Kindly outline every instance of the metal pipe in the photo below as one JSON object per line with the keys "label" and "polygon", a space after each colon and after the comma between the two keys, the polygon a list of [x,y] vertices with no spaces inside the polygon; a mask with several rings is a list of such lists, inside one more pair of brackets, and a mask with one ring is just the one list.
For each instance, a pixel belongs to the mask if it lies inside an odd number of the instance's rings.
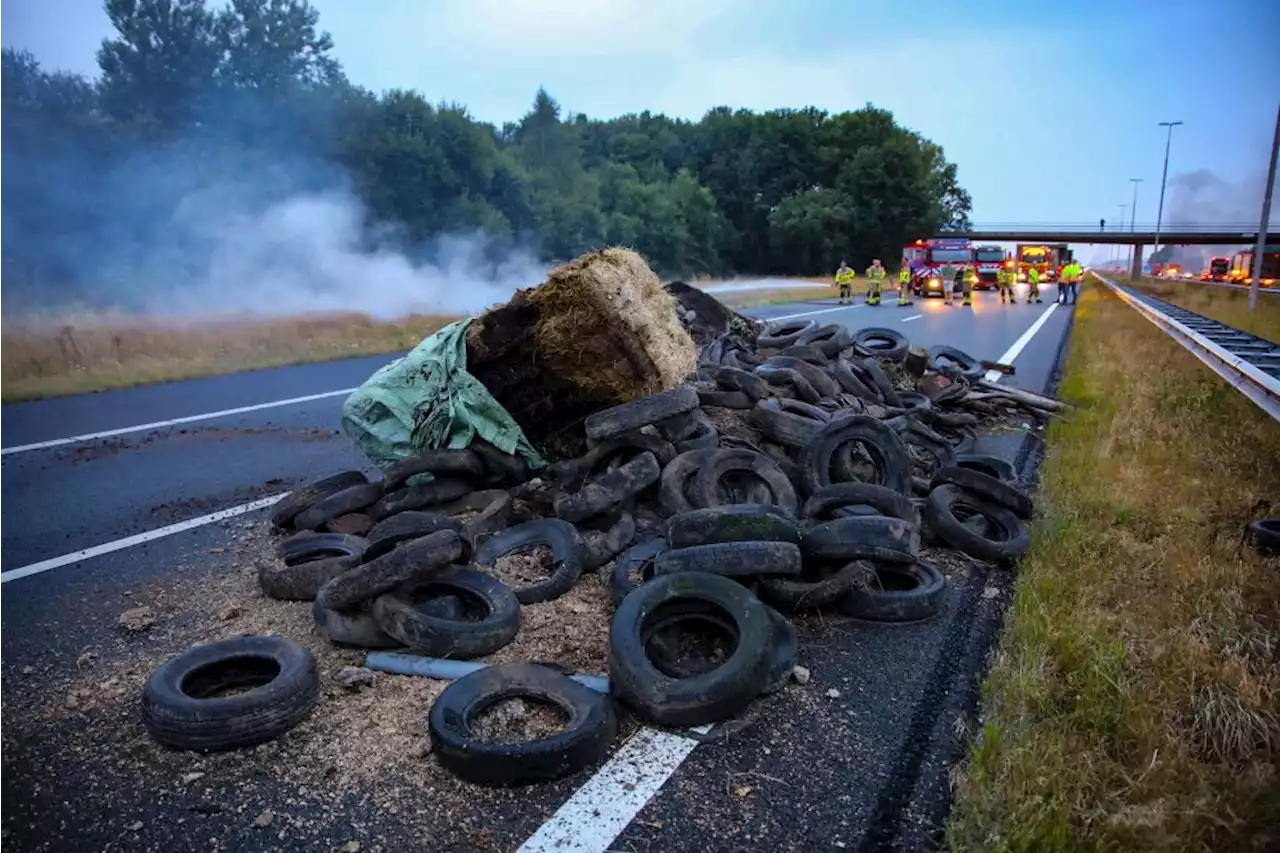
{"label": "metal pipe", "polygon": [[[444,680],[455,680],[478,671],[488,665],[471,661],[444,659],[392,652],[368,652],[365,664],[369,669],[404,675],[412,675]],[[607,677],[587,674],[573,674],[570,678],[599,693],[609,694],[609,682]]]}
{"label": "metal pipe", "polygon": [[1157,220],[1154,238],[1153,252],[1159,252],[1159,247],[1163,204],[1166,183],[1172,133],[1173,127],[1183,124],[1182,120],[1172,122],[1159,122],[1159,126],[1167,127],[1167,134],[1166,147],[1158,208]]}
{"label": "metal pipe", "polygon": [[1260,287],[1261,271],[1266,246],[1268,223],[1277,167],[1277,157],[1280,152],[1280,108],[1278,108],[1273,143],[1269,159],[1268,175],[1264,191],[1261,217],[1254,254],[1248,307],[1251,312],[1255,310]]}

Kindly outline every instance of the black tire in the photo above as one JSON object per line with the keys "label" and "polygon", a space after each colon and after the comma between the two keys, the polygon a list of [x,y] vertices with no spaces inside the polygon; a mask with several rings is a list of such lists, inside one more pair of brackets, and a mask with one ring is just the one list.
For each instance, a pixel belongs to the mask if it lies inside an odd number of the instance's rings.
{"label": "black tire", "polygon": [[870,586],[857,586],[838,603],[838,610],[843,614],[866,620],[885,622],[915,622],[935,617],[939,614],[945,601],[948,586],[946,577],[935,567],[921,563],[909,565],[879,564],[874,569],[875,580]]}
{"label": "black tire", "polygon": [[774,461],[766,455],[743,449],[730,449],[715,452],[695,475],[692,488],[694,502],[703,508],[736,503],[761,502],[766,501],[734,501],[728,497],[723,480],[735,472],[758,479],[766,485],[771,499],[766,502],[778,506],[794,517],[798,510],[798,501],[794,487]]}
{"label": "black tire", "polygon": [[451,530],[442,530],[417,539],[405,541],[388,553],[354,568],[332,579],[323,587],[329,607],[338,610],[350,609],[409,580],[441,571],[460,558],[462,551],[462,543],[457,533]]}
{"label": "black tire", "polygon": [[954,464],[960,467],[981,472],[1007,483],[1014,483],[1017,479],[1017,473],[1012,463],[1003,458],[985,454],[963,453],[956,453]]}
{"label": "black tire", "polygon": [[723,366],[716,369],[714,373],[714,380],[719,387],[725,391],[742,393],[753,400],[759,400],[769,395],[768,384],[758,376],[751,372],[737,368]]}
{"label": "black tire", "polygon": [[296,529],[318,530],[327,522],[342,515],[359,512],[373,505],[383,496],[381,483],[365,483],[336,492],[321,500],[297,515],[293,522]]}
{"label": "black tire", "polygon": [[270,520],[274,526],[282,528],[290,527],[298,515],[323,499],[342,490],[367,483],[367,478],[363,472],[351,470],[324,478],[290,493],[274,505]]}
{"label": "black tire", "polygon": [[662,437],[671,443],[687,438],[698,430],[700,409],[696,408],[689,411],[657,423],[653,425]]}
{"label": "black tire", "polygon": [[317,592],[313,605],[313,618],[319,632],[334,643],[345,646],[368,649],[382,649],[399,648],[400,642],[383,631],[372,611],[372,602],[367,602],[353,609],[341,611],[331,608],[323,585]]}
{"label": "black tire", "polygon": [[[924,512],[925,521],[939,538],[970,556],[995,562],[1012,561],[1026,552],[1030,545],[1029,535],[1024,524],[1009,510],[979,498],[954,485],[941,485],[931,491],[926,501]],[[956,515],[957,508],[981,515],[986,521],[986,530],[980,533],[960,520]]]}
{"label": "black tire", "polygon": [[[245,747],[273,740],[296,726],[310,714],[319,697],[318,673],[311,652],[292,639],[273,636],[245,636],[197,646],[160,665],[151,674],[144,688],[142,706],[144,723],[155,741],[172,748],[207,752]],[[250,687],[233,695],[216,695],[226,689]]]}
{"label": "black tire", "polygon": [[475,438],[469,447],[483,463],[488,473],[487,478],[488,482],[493,485],[512,486],[521,484],[529,480],[529,469],[524,459],[517,454],[507,454],[483,439]]}
{"label": "black tire", "polygon": [[[616,607],[633,589],[653,578],[654,559],[669,548],[665,539],[657,538],[633,545],[618,556],[614,562],[609,581],[611,599]],[[639,575],[640,579],[638,583],[631,580],[632,573]]]}
{"label": "black tire", "polygon": [[957,486],[987,501],[1010,510],[1020,519],[1026,520],[1032,517],[1034,507],[1031,497],[1011,484],[975,470],[957,466],[941,468],[932,476],[931,489],[943,485]]}
{"label": "black tire", "polygon": [[[488,786],[511,786],[558,779],[601,762],[607,755],[619,728],[611,698],[596,692],[561,673],[535,663],[508,663],[489,666],[451,682],[434,702],[427,720],[433,745],[441,765],[465,781]],[[492,742],[479,739],[472,727],[482,712],[497,702],[521,696],[556,706],[570,719],[565,729],[550,736],[521,742]]]}
{"label": "black tire", "polygon": [[902,408],[902,401],[879,363],[875,358],[868,358],[861,361],[861,367],[870,378],[887,407]]}
{"label": "black tire", "polygon": [[853,335],[853,343],[870,351],[877,357],[896,362],[901,362],[905,357],[909,348],[909,342],[905,336],[896,330],[882,327],[868,327],[860,330]]}
{"label": "black tire", "polygon": [[862,560],[910,564],[915,562],[919,555],[920,539],[919,526],[901,519],[884,516],[857,516],[840,518],[814,526],[804,536],[800,546],[806,559],[839,562]]}
{"label": "black tire", "polygon": [[[668,605],[670,612],[664,613],[662,619],[648,628],[643,638],[647,656],[663,674],[675,678],[692,678],[707,672],[712,667],[693,665],[681,660],[672,638],[663,634],[684,622],[695,621],[710,624],[728,636],[735,645],[739,641],[735,623],[714,608],[697,601],[689,601],[690,607],[672,609],[674,605]],[[798,637],[791,622],[771,607],[766,607],[773,631],[773,656],[761,695],[768,695],[783,689],[789,681],[795,666],[798,650]]]}
{"label": "black tire", "polygon": [[691,410],[698,406],[698,393],[690,386],[682,386],[675,389],[633,401],[598,412],[586,418],[584,426],[588,439],[599,441],[617,437],[636,429],[659,422]]}
{"label": "black tire", "polygon": [[820,397],[833,397],[840,393],[840,387],[822,368],[798,358],[778,356],[769,360],[766,364],[796,371],[813,387]]}
{"label": "black tire", "polygon": [[659,503],[664,513],[669,516],[696,508],[690,501],[686,493],[690,480],[699,469],[717,450],[707,449],[688,451],[677,455],[675,459],[663,469],[660,479],[659,494]]}
{"label": "black tire", "polygon": [[753,398],[741,391],[702,390],[698,392],[699,402],[701,406],[741,410],[750,409],[754,404]]}
{"label": "black tire", "polygon": [[781,349],[796,343],[801,336],[807,332],[817,328],[818,324],[816,320],[807,320],[799,321],[778,321],[767,324],[765,330],[756,340],[756,346],[761,349]]}
{"label": "black tire", "polygon": [[1280,518],[1265,518],[1252,521],[1246,526],[1245,535],[1246,542],[1260,555],[1266,557],[1280,556]]}
{"label": "black tire", "polygon": [[[454,566],[435,576],[406,584],[374,600],[373,613],[382,629],[409,648],[422,654],[443,658],[472,659],[490,654],[508,645],[518,633],[520,625],[520,604],[512,590],[492,576],[468,567]],[[429,602],[450,595],[461,597],[466,604],[479,605],[485,614],[477,620],[455,620],[440,617]]]}
{"label": "black tire", "polygon": [[[716,449],[719,445],[719,433],[715,426],[704,414],[700,414],[698,430],[694,434],[683,440],[676,443],[675,451],[681,453],[691,450],[704,449]],[[660,464],[664,464],[660,458]]]}
{"label": "black tire", "polygon": [[903,407],[913,411],[926,410],[932,410],[932,400],[926,395],[920,392],[909,391],[905,392],[898,392],[898,398]]}
{"label": "black tire", "polygon": [[472,484],[463,480],[442,477],[425,484],[403,488],[385,495],[369,509],[368,514],[377,522],[396,514],[407,511],[432,508],[458,499],[470,493],[474,488]]}
{"label": "black tire", "polygon": [[945,441],[934,441],[922,432],[918,423],[898,433],[907,448],[913,471],[913,479],[922,478],[931,478],[954,464],[955,453],[950,444]]}
{"label": "black tire", "polygon": [[839,324],[829,324],[811,330],[802,334],[797,340],[797,344],[815,346],[828,360],[837,358],[840,352],[853,344],[853,338],[847,328]]}
{"label": "black tire", "polygon": [[[774,632],[766,606],[744,587],[731,579],[699,571],[657,577],[629,593],[616,610],[610,632],[609,669],[611,692],[635,710],[639,717],[661,725],[693,726],[725,719],[744,711],[767,684],[773,658]],[[677,679],[663,674],[646,655],[643,637],[649,623],[661,618],[663,606],[692,599],[702,601],[726,615],[737,628],[738,643],[724,664],[696,677]]]}
{"label": "black tire", "polygon": [[841,358],[834,362],[831,369],[833,376],[844,391],[867,402],[878,403],[883,402],[883,398],[874,387],[874,383],[869,384],[855,374],[852,365],[848,360]]}
{"label": "black tire", "polygon": [[919,524],[919,515],[911,501],[906,495],[884,487],[872,484],[850,482],[834,484],[814,492],[805,503],[802,514],[806,518],[824,521],[834,519],[838,510],[847,507],[863,505],[873,508],[880,515],[896,518],[915,524]]}
{"label": "black tire", "polygon": [[438,449],[425,451],[394,463],[386,468],[384,475],[385,490],[393,491],[403,487],[410,478],[421,474],[448,475],[464,479],[468,478],[479,479],[486,475],[486,468],[477,454],[469,449]]}
{"label": "black tire", "polygon": [[314,599],[320,587],[336,576],[360,564],[363,558],[367,544],[363,538],[340,534],[312,534],[291,537],[277,545],[276,552],[283,564],[262,563],[259,567],[258,580],[264,595],[277,600],[309,601]]}
{"label": "black tire", "polygon": [[813,494],[832,484],[831,473],[833,458],[838,450],[847,443],[858,442],[865,448],[875,467],[876,484],[904,494],[909,485],[910,461],[905,447],[897,434],[877,419],[863,415],[855,415],[836,419],[823,426],[804,449],[800,461],[807,493]]}
{"label": "black tire", "polygon": [[578,522],[601,514],[619,505],[658,481],[662,473],[660,465],[652,453],[645,452],[616,469],[589,481],[575,492],[558,494],[554,502],[554,509],[557,515],[569,522]]}
{"label": "black tire", "polygon": [[671,517],[666,524],[666,538],[671,548],[684,548],[702,545],[746,541],[769,541],[799,544],[802,530],[794,517],[775,505],[759,504],[739,504],[698,509]]}
{"label": "black tire", "polygon": [[330,533],[302,533],[285,539],[276,545],[275,554],[284,564],[290,566],[310,563],[330,558],[353,557],[362,558],[369,544],[365,538],[351,535]]}
{"label": "black tire", "polygon": [[784,411],[779,400],[767,399],[757,403],[749,416],[750,422],[760,430],[766,438],[785,446],[795,448],[802,448],[812,442],[823,426],[823,422]]}
{"label": "black tire", "polygon": [[826,365],[829,360],[825,354],[816,347],[809,345],[795,344],[778,352],[777,356],[796,358],[820,367]]}
{"label": "black tire", "polygon": [[[819,610],[832,607],[859,586],[866,583],[873,570],[871,564],[865,561],[849,561],[829,575],[815,579],[804,574],[798,577],[761,577],[758,581],[758,592],[761,599],[785,612],[799,612]],[[811,572],[810,567],[818,561],[810,561],[805,568],[806,572]]]}
{"label": "black tire", "polygon": [[376,559],[391,551],[401,543],[409,540],[418,539],[445,530],[459,532],[461,528],[459,522],[445,514],[437,512],[415,511],[404,511],[378,522],[370,531],[367,537],[367,544],[364,554],[364,561],[370,561]]}
{"label": "black tire", "polygon": [[802,562],[801,551],[797,545],[786,542],[766,542],[736,541],[717,544],[709,544],[669,550],[655,558],[654,569],[655,575],[660,576],[686,572],[704,572],[735,578],[750,578],[769,575],[794,577],[800,574]]}
{"label": "black tire", "polygon": [[755,369],[755,373],[770,385],[779,386],[785,386],[791,388],[800,400],[813,404],[818,403],[822,396],[804,376],[795,369],[780,367],[767,363]]}
{"label": "black tire", "polygon": [[530,604],[553,600],[571,590],[582,574],[584,562],[584,543],[576,528],[566,521],[558,519],[536,519],[512,527],[490,538],[474,554],[473,561],[478,567],[492,569],[500,558],[518,551],[538,546],[546,546],[551,550],[553,564],[551,573],[545,580],[512,590],[520,604]]}
{"label": "black tire", "polygon": [[822,423],[828,423],[832,418],[832,412],[815,405],[809,404],[798,400],[778,399],[778,406],[782,411]]}
{"label": "black tire", "polygon": [[604,531],[589,531],[582,533],[583,544],[583,572],[593,572],[611,561],[620,553],[630,545],[635,536],[637,528],[634,516],[629,512],[623,511],[617,520]]}
{"label": "black tire", "polygon": [[983,376],[985,372],[979,361],[963,351],[953,347],[940,345],[936,345],[929,348],[927,367],[935,372],[957,374],[971,382],[975,382]]}
{"label": "black tire", "polygon": [[771,665],[766,677],[765,685],[761,690],[761,695],[769,695],[784,689],[790,681],[798,657],[799,645],[796,629],[790,620],[773,608],[765,605],[773,628],[773,651]]}
{"label": "black tire", "polygon": [[477,514],[460,523],[459,534],[472,552],[490,537],[507,528],[511,521],[513,502],[511,495],[506,490],[495,489],[474,492],[459,500],[440,507],[441,513],[448,515],[454,515],[470,512]]}

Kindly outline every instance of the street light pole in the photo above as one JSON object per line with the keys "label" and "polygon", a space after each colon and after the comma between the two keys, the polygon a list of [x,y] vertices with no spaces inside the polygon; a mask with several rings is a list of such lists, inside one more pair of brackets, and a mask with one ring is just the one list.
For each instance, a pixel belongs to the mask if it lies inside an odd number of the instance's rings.
{"label": "street light pole", "polygon": [[[1117,204],[1120,210],[1119,227],[1117,231],[1122,230],[1126,212],[1129,206],[1125,204]],[[1117,244],[1115,254],[1117,262],[1120,261],[1124,254],[1122,245]]]}
{"label": "street light pole", "polygon": [[[1129,179],[1133,185],[1133,197],[1132,206],[1130,210],[1130,233],[1135,231],[1138,184],[1145,180],[1142,178],[1131,178]],[[1133,268],[1138,259],[1136,254],[1137,248],[1136,244],[1130,246],[1129,256],[1130,276],[1133,277]]]}
{"label": "street light pole", "polygon": [[1269,159],[1268,174],[1263,197],[1263,203],[1258,235],[1254,253],[1248,305],[1250,312],[1255,310],[1259,292],[1261,272],[1267,240],[1268,221],[1270,216],[1271,198],[1274,188],[1277,166],[1277,157],[1280,152],[1280,108],[1278,108],[1276,127]]}
{"label": "street light pole", "polygon": [[1173,128],[1183,124],[1182,120],[1171,122],[1158,122],[1159,126],[1167,128],[1166,148],[1164,161],[1156,227],[1155,231],[1153,251],[1158,251],[1162,219],[1162,214],[1166,183],[1172,132]]}

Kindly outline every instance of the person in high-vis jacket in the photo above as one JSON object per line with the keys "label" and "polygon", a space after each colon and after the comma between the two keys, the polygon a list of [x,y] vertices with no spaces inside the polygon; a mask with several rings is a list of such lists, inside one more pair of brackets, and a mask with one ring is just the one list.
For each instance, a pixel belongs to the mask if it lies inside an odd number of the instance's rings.
{"label": "person in high-vis jacket", "polygon": [[998,280],[998,285],[1001,304],[1008,302],[1016,305],[1016,297],[1013,291],[1013,284],[1016,279],[1016,272],[1012,269],[1007,268],[1001,270]]}
{"label": "person in high-vis jacket", "polygon": [[1066,268],[1070,270],[1067,286],[1067,294],[1070,299],[1069,304],[1075,304],[1078,298],[1078,286],[1083,277],[1083,268],[1073,259]]}
{"label": "person in high-vis jacket", "polygon": [[972,301],[973,289],[976,278],[976,269],[971,265],[965,265],[963,272],[963,294],[962,305],[971,307],[973,303]]}
{"label": "person in high-vis jacket", "polygon": [[839,290],[839,304],[852,304],[852,286],[856,276],[854,272],[843,259],[835,275],[835,282]]}
{"label": "person in high-vis jacket", "polygon": [[1040,303],[1042,300],[1040,294],[1040,278],[1038,270],[1034,267],[1028,269],[1028,282],[1029,286],[1028,303]]}
{"label": "person in high-vis jacket", "polygon": [[899,286],[899,291],[898,306],[908,306],[913,304],[910,298],[910,289],[912,273],[909,263],[904,262],[901,267],[898,274]]}
{"label": "person in high-vis jacket", "polygon": [[874,259],[872,265],[867,269],[866,274],[869,284],[866,304],[876,306],[880,304],[882,287],[886,277],[886,271],[880,259]]}

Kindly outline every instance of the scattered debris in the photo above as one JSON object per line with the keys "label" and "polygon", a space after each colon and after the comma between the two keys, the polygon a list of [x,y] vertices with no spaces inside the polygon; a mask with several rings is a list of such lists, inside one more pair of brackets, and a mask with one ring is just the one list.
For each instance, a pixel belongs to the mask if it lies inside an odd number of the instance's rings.
{"label": "scattered debris", "polygon": [[273,821],[275,817],[275,813],[270,809],[266,809],[255,818],[252,823],[254,827],[260,828],[264,828],[270,825]]}
{"label": "scattered debris", "polygon": [[791,676],[797,684],[805,685],[810,681],[811,675],[810,670],[806,667],[798,665],[792,668]]}
{"label": "scattered debris", "polygon": [[339,670],[335,677],[340,686],[349,690],[358,690],[364,687],[372,687],[375,682],[375,676],[373,671],[364,667],[347,666]]}
{"label": "scattered debris", "polygon": [[141,606],[128,609],[121,613],[118,619],[118,624],[127,631],[137,633],[148,631],[156,624],[156,618],[150,607]]}
{"label": "scattered debris", "polygon": [[837,689],[831,688],[826,691],[825,695],[829,698],[833,699],[841,697],[841,692]]}

